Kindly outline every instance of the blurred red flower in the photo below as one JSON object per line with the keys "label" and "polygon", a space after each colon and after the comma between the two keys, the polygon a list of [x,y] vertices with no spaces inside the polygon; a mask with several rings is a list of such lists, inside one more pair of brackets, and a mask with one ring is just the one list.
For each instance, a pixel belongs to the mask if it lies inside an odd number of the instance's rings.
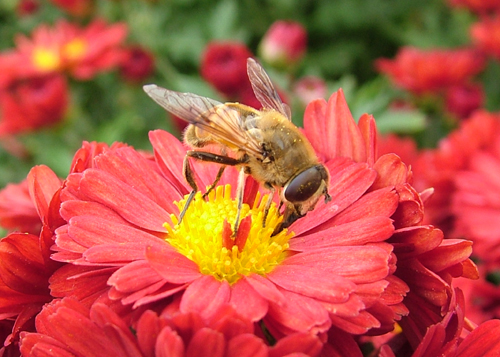
{"label": "blurred red flower", "polygon": [[39,8],[40,4],[37,0],[19,0],[17,4],[17,13],[21,16],[26,16],[31,15],[37,12]]}
{"label": "blurred red flower", "polygon": [[467,165],[456,172],[453,178],[456,189],[453,196],[452,210],[456,218],[456,225],[457,233],[474,241],[474,253],[484,262],[500,262],[500,227],[499,223],[500,211],[500,117],[497,116],[491,137],[491,141],[485,143],[483,147],[471,153]]}
{"label": "blurred red flower", "polygon": [[17,230],[17,231],[39,235],[42,223],[35,207],[29,193],[29,186],[27,180],[25,180],[18,184],[8,184],[5,188],[0,191],[0,226],[11,231]]}
{"label": "blurred red flower", "polygon": [[152,54],[140,46],[130,46],[127,48],[123,49],[123,53],[120,65],[120,73],[123,78],[131,82],[138,83],[142,82],[152,74],[154,70],[154,59]]}
{"label": "blurred red flower", "polygon": [[305,29],[300,23],[291,21],[275,21],[271,26],[263,37],[259,46],[259,54],[264,61],[276,67],[285,68],[295,65],[303,58],[307,48],[307,33]]}
{"label": "blurred red flower", "polygon": [[480,84],[467,83],[466,85],[453,86],[446,90],[445,97],[445,102],[446,110],[458,118],[463,119],[468,117],[476,110],[483,107],[485,99],[484,90]]}
{"label": "blurred red flower", "polygon": [[52,125],[62,120],[67,109],[69,96],[67,83],[65,78],[59,74],[47,75],[23,79],[13,82],[6,88],[0,88],[0,136],[30,131],[43,127]]}
{"label": "blurred red flower", "polygon": [[60,20],[51,28],[46,25],[41,25],[33,31],[31,39],[21,35],[16,36],[18,64],[27,75],[66,71],[76,78],[84,80],[92,78],[98,72],[108,70],[118,65],[122,55],[120,47],[127,33],[127,26],[121,22],[108,26],[103,20],[94,20],[84,28],[80,27],[65,20]]}
{"label": "blurred red flower", "polygon": [[94,8],[94,0],[50,0],[53,4],[60,8],[64,11],[73,16],[80,17],[84,17],[91,14]]}
{"label": "blurred red flower", "polygon": [[213,42],[208,45],[203,54],[201,66],[201,73],[204,79],[208,82],[224,95],[229,98],[235,98],[245,89],[251,87],[247,75],[247,58],[252,57],[252,53],[244,44],[237,42]]}
{"label": "blurred red flower", "polygon": [[500,10],[500,3],[496,0],[448,0],[451,6],[462,7],[468,8],[470,10],[479,14],[484,14],[488,12],[494,12]]}
{"label": "blurred red flower", "polygon": [[473,42],[478,49],[484,53],[491,56],[500,61],[500,15],[493,17],[485,17],[481,19],[481,21],[476,23],[471,26],[470,31]]}
{"label": "blurred red flower", "polygon": [[428,93],[434,93],[451,86],[462,85],[466,83],[475,75],[484,69],[485,62],[483,57],[473,49],[461,49],[445,50],[441,49],[427,50],[422,50],[412,47],[403,47],[399,51],[394,60],[386,59],[380,59],[376,61],[375,65],[378,71],[389,76],[393,83],[397,86],[407,90],[417,95]]}

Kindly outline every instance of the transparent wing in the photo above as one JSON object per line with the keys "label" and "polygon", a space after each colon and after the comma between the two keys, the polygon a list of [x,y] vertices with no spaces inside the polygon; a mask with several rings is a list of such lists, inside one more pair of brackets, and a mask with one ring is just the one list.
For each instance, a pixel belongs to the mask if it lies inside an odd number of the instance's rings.
{"label": "transparent wing", "polygon": [[283,103],[272,82],[268,75],[260,64],[252,58],[248,58],[247,63],[247,68],[248,76],[257,99],[262,104],[264,109],[272,109],[277,111],[286,117],[291,121],[291,114],[290,109],[287,104]]}
{"label": "transparent wing", "polygon": [[212,135],[215,140],[224,145],[236,150],[241,149],[258,157],[262,157],[262,151],[258,137],[247,130],[241,112],[234,109],[234,106],[227,105],[212,99],[189,93],[182,93],[166,89],[153,84],[143,86],[144,91],[158,104],[171,113],[206,132]]}

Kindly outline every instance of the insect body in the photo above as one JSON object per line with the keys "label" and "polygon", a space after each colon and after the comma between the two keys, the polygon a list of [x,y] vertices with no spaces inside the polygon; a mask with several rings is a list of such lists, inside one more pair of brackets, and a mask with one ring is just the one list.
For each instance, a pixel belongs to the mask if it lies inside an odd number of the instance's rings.
{"label": "insect body", "polygon": [[[166,110],[190,123],[184,134],[184,142],[194,149],[200,149],[209,144],[217,144],[221,149],[221,154],[198,150],[188,151],[184,160],[184,176],[191,187],[192,191],[179,218],[181,220],[198,188],[193,176],[189,161],[189,157],[222,165],[213,184],[208,189],[206,195],[218,182],[226,166],[237,166],[240,170],[237,190],[238,214],[233,232],[236,236],[242,202],[245,175],[250,175],[272,192],[266,203],[263,222],[263,226],[276,188],[279,190],[281,203],[285,205],[284,220],[278,230],[285,228],[314,208],[319,199],[324,195],[326,203],[330,198],[328,193],[329,175],[325,167],[319,162],[309,141],[291,121],[289,107],[282,102],[266,72],[255,60],[249,58],[247,64],[248,75],[255,94],[263,107],[260,111],[240,103],[223,103],[193,94],[176,92],[153,85],[144,86],[145,92]],[[228,149],[234,153],[233,157],[227,156]]]}

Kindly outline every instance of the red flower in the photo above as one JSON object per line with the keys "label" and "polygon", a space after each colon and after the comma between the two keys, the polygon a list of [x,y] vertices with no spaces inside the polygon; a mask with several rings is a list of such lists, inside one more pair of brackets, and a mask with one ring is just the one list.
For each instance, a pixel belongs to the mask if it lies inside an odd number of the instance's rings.
{"label": "red flower", "polygon": [[5,188],[0,191],[0,225],[4,228],[8,229],[12,231],[16,230],[22,232],[34,234],[36,235],[40,233],[42,223],[31,198],[29,192],[29,186],[27,180],[25,180],[18,184],[8,184]]}
{"label": "red flower", "polygon": [[36,0],[20,0],[17,4],[17,11],[20,16],[26,16],[31,15],[37,12],[39,8],[39,2]]}
{"label": "red flower", "polygon": [[291,21],[276,21],[268,30],[261,41],[259,49],[260,56],[267,62],[274,66],[286,68],[297,64],[303,57],[306,51],[307,43],[307,34],[305,28],[299,23]]}
{"label": "red flower", "polygon": [[445,104],[447,112],[451,113],[460,119],[463,119],[468,117],[476,110],[482,107],[484,103],[484,99],[485,95],[482,86],[478,84],[469,84],[451,87],[446,92]]}
{"label": "red flower", "polygon": [[94,6],[94,0],[50,0],[52,3],[60,8],[64,11],[73,16],[84,17],[92,13]]}
{"label": "red flower", "polygon": [[86,27],[81,28],[64,20],[59,20],[52,29],[44,24],[33,31],[32,39],[19,35],[16,40],[19,64],[26,74],[44,74],[54,72],[66,71],[76,78],[85,80],[91,78],[98,72],[111,69],[119,64],[121,59],[121,51],[120,46],[126,35],[127,29],[126,25],[120,23],[109,26],[103,21],[95,20]]}
{"label": "red flower", "polygon": [[450,6],[463,7],[467,8],[470,10],[477,13],[482,14],[489,12],[494,12],[500,10],[500,5],[497,0],[449,0]]}
{"label": "red flower", "polygon": [[308,334],[294,334],[280,341],[271,348],[260,338],[253,334],[253,324],[245,320],[229,307],[220,309],[212,320],[206,320],[196,313],[171,315],[164,313],[159,316],[150,310],[143,312],[134,328],[135,334],[131,333],[129,326],[105,304],[94,304],[89,310],[73,299],[64,299],[47,305],[37,318],[36,323],[38,333],[23,333],[21,345],[22,356],[45,355],[112,356],[158,356],[166,353],[173,356],[191,356],[196,355],[219,356],[264,356],[275,357],[288,355],[294,353],[318,357],[322,346],[318,338]]}
{"label": "red flower", "polygon": [[415,94],[420,95],[425,93],[434,92],[456,85],[461,85],[465,83],[473,76],[483,70],[484,66],[484,58],[472,49],[438,50],[423,51],[412,47],[404,47],[397,53],[395,60],[383,59],[376,60],[376,66],[378,71],[389,76],[394,84]]}
{"label": "red flower", "polygon": [[120,66],[120,72],[123,78],[134,83],[143,81],[153,73],[154,69],[154,60],[152,54],[147,51],[139,46],[131,46],[123,51],[123,57]]}
{"label": "red flower", "polygon": [[52,300],[48,287],[48,279],[59,266],[59,264],[50,259],[50,248],[53,242],[52,238],[53,230],[59,222],[57,211],[59,202],[57,195],[61,182],[48,167],[38,166],[31,170],[27,180],[32,198],[43,226],[39,236],[23,233],[12,233],[0,241],[0,319],[5,322],[14,321],[10,336],[3,336],[5,340],[0,354],[11,353],[18,349],[17,345],[20,332],[25,330],[32,331],[34,317],[40,310],[43,304]]}
{"label": "red flower", "polygon": [[477,48],[484,53],[494,57],[495,59],[500,60],[500,15],[493,18],[485,17],[479,22],[471,26],[470,30],[472,39]]}
{"label": "red flower", "polygon": [[247,74],[247,58],[252,56],[250,50],[243,44],[236,42],[212,42],[207,47],[204,52],[201,65],[201,73],[204,79],[208,82],[224,95],[230,98],[237,96],[241,91],[250,86]]}
{"label": "red flower", "polygon": [[0,89],[0,136],[35,130],[36,129],[54,124],[62,120],[67,108],[68,102],[68,90],[65,78],[59,75],[55,74],[26,79],[13,82],[7,89]]}
{"label": "red flower", "polygon": [[452,208],[457,220],[457,230],[464,236],[474,241],[474,253],[484,262],[500,262],[500,227],[498,219],[500,213],[500,118],[496,118],[494,130],[490,135],[491,141],[486,143],[481,149],[471,153],[468,164],[454,175],[454,181],[456,190],[453,196],[453,203]]}

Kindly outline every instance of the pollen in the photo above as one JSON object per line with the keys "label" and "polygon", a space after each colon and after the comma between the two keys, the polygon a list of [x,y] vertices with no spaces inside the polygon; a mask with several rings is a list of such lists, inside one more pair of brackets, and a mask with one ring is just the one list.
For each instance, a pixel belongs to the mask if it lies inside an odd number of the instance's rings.
{"label": "pollen", "polygon": [[77,60],[81,58],[85,53],[87,50],[88,45],[86,41],[82,40],[83,39],[76,38],[66,44],[63,49],[63,52],[66,58],[70,60]]}
{"label": "pollen", "polygon": [[[273,202],[266,219],[265,227],[263,227],[263,219],[267,195],[261,199],[259,193],[251,207],[247,204],[243,204],[238,231],[235,237],[232,231],[237,214],[237,201],[231,198],[231,185],[219,186],[209,194],[205,201],[200,193],[197,193],[187,210],[180,225],[177,216],[171,215],[174,226],[164,223],[168,233],[166,240],[182,254],[197,264],[202,274],[214,276],[218,280],[233,284],[244,276],[254,273],[265,275],[269,273],[287,257],[289,245],[288,241],[294,234],[285,229],[273,236],[274,230],[283,219],[276,206]],[[181,211],[186,203],[187,195],[182,201],[176,203]]]}
{"label": "pollen", "polygon": [[32,61],[34,66],[39,70],[43,72],[50,72],[58,69],[61,64],[61,60],[59,54],[56,50],[40,47],[38,47],[33,50],[32,55]]}

